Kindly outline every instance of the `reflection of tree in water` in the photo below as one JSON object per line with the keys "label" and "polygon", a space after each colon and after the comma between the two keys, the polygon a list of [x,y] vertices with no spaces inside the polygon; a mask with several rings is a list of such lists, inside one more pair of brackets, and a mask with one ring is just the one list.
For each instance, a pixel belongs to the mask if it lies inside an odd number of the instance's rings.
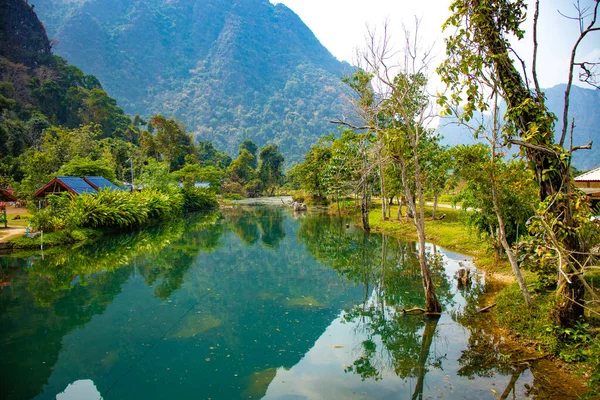
{"label": "reflection of tree in water", "polygon": [[463,351],[458,361],[461,367],[458,372],[459,376],[466,377],[471,380],[477,377],[492,377],[498,374],[510,376],[511,378],[503,392],[496,398],[507,399],[510,394],[515,392],[516,383],[522,373],[528,369],[528,364],[524,363],[513,363],[503,357],[502,351],[499,344],[492,335],[485,333],[483,329],[472,328],[467,349]]}
{"label": "reflection of tree in water", "polygon": [[[180,287],[185,273],[190,266],[194,256],[201,251],[210,251],[216,248],[223,229],[202,229],[214,225],[218,219],[217,214],[191,216],[187,219],[133,233],[109,236],[91,244],[82,246],[66,251],[62,249],[52,249],[46,253],[45,257],[32,257],[28,281],[28,290],[33,294],[36,305],[48,307],[64,296],[77,285],[71,284],[75,281],[80,285],[86,285],[91,278],[101,282],[106,279],[102,275],[133,264],[140,267],[143,276],[148,276],[152,283],[165,276],[167,283],[156,292],[158,296],[163,297]],[[156,262],[147,272],[144,262],[149,259]],[[182,238],[191,236],[196,239],[189,243]]]}
{"label": "reflection of tree in water", "polygon": [[[62,291],[55,285],[50,287],[57,290],[53,296],[43,296],[41,282],[46,281],[39,276],[35,279],[37,283],[33,291],[27,280],[27,274],[20,274],[13,279],[10,290],[0,290],[0,338],[9,339],[0,341],[0,371],[2,371],[2,384],[0,384],[0,399],[32,399],[42,392],[57,361],[63,345],[63,338],[70,332],[87,324],[95,315],[102,314],[120,292],[121,288],[132,272],[132,268],[121,268],[111,273],[91,276],[82,285],[74,285]],[[53,306],[49,307],[46,301],[53,301]],[[48,274],[48,279],[54,278]]]}
{"label": "reflection of tree in water", "polygon": [[259,208],[257,211],[259,216],[259,222],[261,233],[261,241],[266,247],[277,248],[281,240],[286,236],[283,227],[283,210],[279,209],[272,210],[274,209]]}
{"label": "reflection of tree in water", "polygon": [[[305,244],[312,255],[323,263],[331,266],[351,282],[363,286],[363,302],[345,311],[344,321],[357,323],[357,329],[368,338],[362,342],[362,354],[346,371],[358,374],[363,379],[381,380],[384,369],[392,370],[401,378],[417,377],[417,384],[413,398],[422,398],[425,374],[429,367],[440,367],[443,356],[431,358],[430,349],[435,336],[438,319],[421,316],[404,316],[401,309],[424,305],[422,285],[416,244],[403,242],[380,235],[370,235],[346,229],[342,221],[332,217],[328,223],[323,223],[322,216],[318,219],[309,217],[303,220],[298,236]],[[452,300],[451,284],[446,276],[442,255],[430,253],[429,262],[436,287],[436,292],[442,304],[449,304]]]}
{"label": "reflection of tree in water", "polygon": [[212,252],[220,246],[220,241],[225,231],[225,225],[218,223],[217,213],[200,221],[185,221],[183,233],[172,241],[168,240],[168,246],[157,253],[145,254],[135,261],[139,263],[138,270],[150,287],[154,286],[154,294],[161,299],[166,299],[183,284],[186,273],[193,264],[196,257],[200,252]]}
{"label": "reflection of tree in water", "polygon": [[246,245],[254,245],[260,238],[260,232],[258,226],[258,220],[256,214],[249,210],[246,212],[227,212],[228,219],[231,221],[231,229]]}
{"label": "reflection of tree in water", "polygon": [[283,210],[263,207],[255,207],[257,208],[248,209],[241,212],[237,210],[233,212],[227,212],[227,216],[231,221],[230,227],[245,244],[252,245],[260,240],[266,247],[277,248],[280,242],[285,237],[285,233],[283,226],[284,215]]}

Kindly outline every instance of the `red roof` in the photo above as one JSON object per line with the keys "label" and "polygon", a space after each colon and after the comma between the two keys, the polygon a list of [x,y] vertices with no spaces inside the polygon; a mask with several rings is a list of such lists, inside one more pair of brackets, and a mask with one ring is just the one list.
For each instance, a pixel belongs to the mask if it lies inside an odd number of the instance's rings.
{"label": "red roof", "polygon": [[17,199],[8,189],[2,188],[0,186],[0,201],[17,201]]}

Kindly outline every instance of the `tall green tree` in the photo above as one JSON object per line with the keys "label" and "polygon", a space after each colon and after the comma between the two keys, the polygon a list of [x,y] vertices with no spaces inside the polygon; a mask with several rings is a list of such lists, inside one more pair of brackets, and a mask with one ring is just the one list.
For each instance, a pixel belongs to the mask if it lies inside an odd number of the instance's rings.
{"label": "tall green tree", "polygon": [[245,139],[240,145],[239,149],[239,153],[240,155],[243,150],[247,150],[254,158],[251,162],[251,165],[253,169],[257,169],[258,167],[258,156],[257,158],[258,147],[253,141],[249,139]]}
{"label": "tall green tree", "polygon": [[259,154],[260,164],[258,175],[266,191],[272,196],[275,190],[281,183],[284,176],[283,172],[284,156],[279,151],[277,145],[266,145],[261,150]]}
{"label": "tall green tree", "polygon": [[[404,31],[405,37],[404,59],[399,62],[394,59],[396,53],[391,50],[389,37],[377,38],[374,32],[369,32],[369,40],[362,56],[366,69],[359,69],[349,82],[356,94],[355,102],[365,126],[361,128],[367,131],[366,138],[370,138],[374,156],[368,161],[366,146],[362,146],[363,162],[363,199],[370,198],[366,188],[368,172],[377,168],[382,178],[384,170],[382,158],[384,154],[392,158],[400,170],[410,213],[417,231],[419,246],[419,260],[427,313],[438,314],[443,310],[436,294],[425,251],[424,194],[426,181],[424,144],[432,137],[432,130],[426,126],[433,116],[431,100],[427,90],[427,68],[430,55],[420,50],[418,39],[419,23],[417,19],[414,32]],[[365,213],[369,217],[363,201],[362,210],[364,227],[369,228],[365,223]],[[373,90],[376,85],[379,89],[377,93]]]}
{"label": "tall green tree", "polygon": [[305,154],[305,158],[303,163],[296,166],[300,182],[302,189],[319,199],[324,198],[327,191],[326,183],[324,179],[324,172],[328,165],[331,158],[331,151],[330,147],[321,145],[315,145]]}
{"label": "tall green tree", "polygon": [[93,160],[88,157],[84,158],[77,156],[62,166],[58,172],[59,175],[76,176],[80,177],[83,176],[101,176],[112,182],[116,182],[115,165],[110,163],[109,161],[105,159]]}
{"label": "tall green tree", "polygon": [[255,158],[248,150],[242,149],[239,155],[229,166],[227,172],[228,176],[231,181],[237,182],[243,185],[249,183],[255,176],[255,171],[252,166]]}
{"label": "tall green tree", "polygon": [[173,119],[168,119],[160,115],[156,115],[150,119],[149,123],[154,129],[153,136],[154,144],[156,152],[160,154],[162,159],[169,164],[172,171],[183,166],[185,162],[184,157],[192,151],[192,140],[190,135],[186,133],[182,125]]}

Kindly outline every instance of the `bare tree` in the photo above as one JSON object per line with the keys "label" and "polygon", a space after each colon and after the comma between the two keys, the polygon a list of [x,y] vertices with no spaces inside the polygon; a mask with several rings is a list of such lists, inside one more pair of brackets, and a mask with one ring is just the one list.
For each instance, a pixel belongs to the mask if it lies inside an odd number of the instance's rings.
{"label": "bare tree", "polygon": [[426,302],[426,313],[440,313],[441,309],[427,263],[425,244],[424,190],[421,163],[422,142],[432,132],[427,128],[434,115],[431,97],[427,92],[428,72],[427,67],[431,60],[431,50],[423,50],[418,42],[419,20],[415,19],[414,33],[405,26],[404,31],[405,38],[402,51],[397,53],[393,51],[386,23],[380,39],[373,30],[369,30],[366,49],[361,53],[361,68],[355,81],[363,85],[354,89],[358,95],[357,103],[363,107],[361,111],[367,128],[376,134],[378,146],[377,163],[382,176],[384,156],[393,160],[400,170],[405,191],[406,201],[416,228],[419,242],[419,259]]}

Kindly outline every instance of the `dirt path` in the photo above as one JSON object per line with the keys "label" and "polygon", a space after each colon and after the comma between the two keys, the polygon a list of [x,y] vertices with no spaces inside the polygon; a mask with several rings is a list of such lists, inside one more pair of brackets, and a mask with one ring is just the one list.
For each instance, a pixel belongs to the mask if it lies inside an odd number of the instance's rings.
{"label": "dirt path", "polygon": [[7,242],[9,239],[25,234],[25,228],[23,227],[13,227],[3,228],[4,227],[0,228],[0,243]]}

